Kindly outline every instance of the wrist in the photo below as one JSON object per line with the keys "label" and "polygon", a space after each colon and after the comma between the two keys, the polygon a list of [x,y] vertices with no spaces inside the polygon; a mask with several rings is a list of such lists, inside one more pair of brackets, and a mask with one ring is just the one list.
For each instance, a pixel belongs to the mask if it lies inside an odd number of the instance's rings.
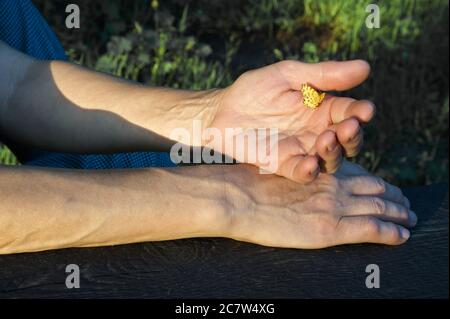
{"label": "wrist", "polygon": [[230,228],[230,215],[231,211],[228,199],[224,185],[224,171],[220,165],[200,165],[198,166],[191,166],[174,169],[164,170],[172,176],[172,185],[176,185],[176,201],[180,203],[180,211],[186,220],[186,227],[189,227],[188,233],[193,235],[187,237],[226,237]]}
{"label": "wrist", "polygon": [[[203,146],[202,137],[204,130],[209,127],[213,122],[220,105],[222,89],[214,89],[202,91],[190,91],[156,88],[150,88],[149,92],[153,97],[158,96],[158,101],[151,101],[158,107],[154,108],[158,124],[156,126],[160,128],[157,132],[163,136],[177,142],[194,147]],[[153,120],[152,127],[156,127]]]}
{"label": "wrist", "polygon": [[199,136],[194,136],[194,143],[190,144],[193,146],[208,147],[209,140],[205,138],[204,133],[207,129],[212,127],[212,125],[221,106],[222,97],[223,93],[223,89],[214,89],[201,92],[199,98],[198,103],[200,111],[199,116],[195,117],[194,119],[199,121],[194,134],[202,134]]}
{"label": "wrist", "polygon": [[251,184],[257,181],[253,179],[258,176],[255,171],[255,167],[248,165],[215,165],[221,172],[221,179],[223,194],[223,199],[222,204],[224,208],[223,213],[223,219],[220,237],[224,237],[236,239],[240,239],[248,227],[252,228],[252,218],[257,204],[250,188],[245,187],[249,181]]}
{"label": "wrist", "polygon": [[221,106],[222,102],[222,96],[225,89],[212,89],[210,90],[206,90],[201,93],[201,97],[199,103],[203,112],[201,120],[202,122],[202,131],[203,131],[211,126]]}

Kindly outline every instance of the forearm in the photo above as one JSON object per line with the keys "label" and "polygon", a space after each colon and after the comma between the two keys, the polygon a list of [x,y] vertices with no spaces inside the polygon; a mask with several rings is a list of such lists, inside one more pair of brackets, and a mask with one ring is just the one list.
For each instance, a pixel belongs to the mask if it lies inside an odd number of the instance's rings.
{"label": "forearm", "polygon": [[29,146],[57,151],[85,153],[156,150],[167,151],[173,143],[169,138],[174,128],[183,128],[192,133],[193,120],[197,119],[206,125],[210,122],[217,106],[216,99],[217,91],[206,91],[198,92],[148,87],[89,70],[73,64],[57,61],[38,61],[17,52],[9,48],[5,49],[0,42],[0,54],[6,55],[14,67],[1,64],[1,69],[6,71],[0,84],[0,96],[6,96],[0,103],[0,128],[9,140]]}
{"label": "forearm", "polygon": [[227,208],[223,190],[222,171],[192,167],[176,169],[150,169],[122,171],[86,171],[28,168],[0,168],[0,194],[2,205],[0,216],[0,254],[36,251],[68,247],[85,247],[195,237],[224,236],[227,229]]}

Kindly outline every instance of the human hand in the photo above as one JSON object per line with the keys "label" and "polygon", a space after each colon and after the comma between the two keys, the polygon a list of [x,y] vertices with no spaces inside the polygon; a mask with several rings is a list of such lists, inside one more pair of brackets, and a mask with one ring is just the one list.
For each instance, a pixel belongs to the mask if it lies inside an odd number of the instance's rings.
{"label": "human hand", "polygon": [[[360,124],[370,122],[376,109],[372,102],[343,97],[336,97],[328,94],[320,107],[314,110],[306,108],[303,104],[300,90],[302,83],[308,83],[323,91],[340,91],[349,89],[358,85],[366,79],[370,71],[369,64],[360,60],[341,62],[326,62],[315,64],[310,64],[293,61],[284,61],[244,73],[231,86],[220,92],[219,105],[209,127],[218,128],[222,131],[230,127],[237,127],[245,129],[278,128],[278,149],[276,174],[283,176],[295,181],[305,183],[314,180],[320,172],[334,173],[339,167],[343,156],[351,157],[357,155],[362,145],[363,135]],[[247,154],[228,154],[241,162],[248,163]],[[223,146],[214,141],[206,146],[223,150]],[[235,136],[221,142],[230,143]],[[246,149],[246,152],[257,151]],[[256,165],[262,167],[257,161]]]}
{"label": "human hand", "polygon": [[400,189],[385,182],[380,178],[371,175],[359,166],[344,161],[343,168],[335,175],[321,174],[311,183],[303,185],[275,175],[259,175],[254,165],[224,166],[225,173],[227,201],[232,208],[230,214],[229,231],[224,235],[235,239],[275,247],[315,249],[344,244],[363,243],[375,243],[391,245],[400,245],[408,240],[410,233],[406,227],[414,227],[417,221],[417,215],[410,210],[409,202]]}

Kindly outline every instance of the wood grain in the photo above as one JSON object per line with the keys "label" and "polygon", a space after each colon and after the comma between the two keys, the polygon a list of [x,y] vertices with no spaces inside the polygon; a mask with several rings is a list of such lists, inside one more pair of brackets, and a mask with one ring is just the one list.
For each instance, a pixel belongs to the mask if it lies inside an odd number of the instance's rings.
{"label": "wood grain", "polygon": [[[0,256],[0,298],[448,298],[448,276],[449,272],[448,257],[448,185],[436,185],[405,190],[419,218],[419,224],[412,232],[412,236],[406,245],[395,247],[372,245],[352,245],[314,251],[270,248],[219,238],[182,240],[95,248],[69,249],[35,253]],[[72,263],[80,265],[81,274],[81,289],[67,289],[65,285],[65,266]],[[372,263],[378,264],[381,272],[381,288],[368,290],[365,285],[365,267]]]}

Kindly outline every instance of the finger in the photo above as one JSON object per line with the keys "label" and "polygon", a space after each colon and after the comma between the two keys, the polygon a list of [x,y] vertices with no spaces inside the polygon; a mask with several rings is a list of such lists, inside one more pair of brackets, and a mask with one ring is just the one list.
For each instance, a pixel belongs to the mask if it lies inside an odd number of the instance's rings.
{"label": "finger", "polygon": [[360,153],[364,143],[364,132],[360,127],[359,131],[354,138],[351,139],[350,142],[342,144],[343,148],[344,152],[343,152],[347,158],[355,157]]}
{"label": "finger", "polygon": [[409,199],[405,196],[404,197],[404,203],[407,208],[410,209],[411,207]]}
{"label": "finger", "polygon": [[317,88],[324,91],[341,91],[350,89],[360,84],[367,79],[370,72],[370,66],[366,61],[360,60],[353,60],[349,61],[329,61],[312,64],[295,61],[283,61],[276,64],[277,67],[289,83],[293,90],[299,90],[303,83],[308,83]]}
{"label": "finger", "polygon": [[371,121],[375,114],[376,109],[374,104],[370,101],[364,100],[356,100],[351,98],[337,97],[332,97],[330,100],[330,115],[333,123],[339,123],[347,119],[351,118],[355,118],[361,123],[367,123]]}
{"label": "finger", "polygon": [[357,120],[353,118],[349,118],[340,123],[335,125],[334,128],[339,142],[342,146],[346,157],[353,157],[357,155],[361,149],[363,145],[363,132]]}
{"label": "finger", "polygon": [[389,222],[385,222],[371,216],[352,216],[350,217],[342,217],[337,227],[337,238],[338,244],[370,243],[374,243],[390,245],[399,245],[404,243],[410,238],[410,233],[408,229],[399,225]]}
{"label": "finger", "polygon": [[344,160],[343,161],[339,170],[337,173],[340,176],[344,178],[356,176],[371,176],[369,172],[361,166],[357,164],[349,162],[350,161]]}
{"label": "finger", "polygon": [[342,180],[343,187],[353,195],[372,196],[377,196],[390,201],[400,204],[404,205],[409,209],[409,202],[402,192],[400,188],[397,187],[386,182],[381,178],[369,175],[360,175],[358,176],[354,176],[348,177]]}
{"label": "finger", "polygon": [[293,156],[287,159],[280,165],[279,174],[280,175],[297,182],[304,184],[311,182],[317,177],[320,171],[319,165],[317,157],[308,155],[296,155],[298,156]]}
{"label": "finger", "polygon": [[342,151],[341,147],[338,142],[335,132],[329,130],[324,132],[319,135],[316,141],[316,148],[317,152],[321,159],[320,161],[321,171],[327,173],[333,173],[337,171],[340,166],[342,162]]}
{"label": "finger", "polygon": [[408,227],[414,227],[417,222],[417,217],[415,213],[409,210],[406,206],[374,196],[358,196],[352,198],[351,204],[345,212],[345,216],[372,216],[384,221],[393,222]]}
{"label": "finger", "polygon": [[410,209],[411,207],[409,199],[405,196],[399,187],[393,185],[386,182],[385,183],[385,187],[386,189],[384,193],[380,195],[380,197],[400,204],[405,206],[406,208]]}

